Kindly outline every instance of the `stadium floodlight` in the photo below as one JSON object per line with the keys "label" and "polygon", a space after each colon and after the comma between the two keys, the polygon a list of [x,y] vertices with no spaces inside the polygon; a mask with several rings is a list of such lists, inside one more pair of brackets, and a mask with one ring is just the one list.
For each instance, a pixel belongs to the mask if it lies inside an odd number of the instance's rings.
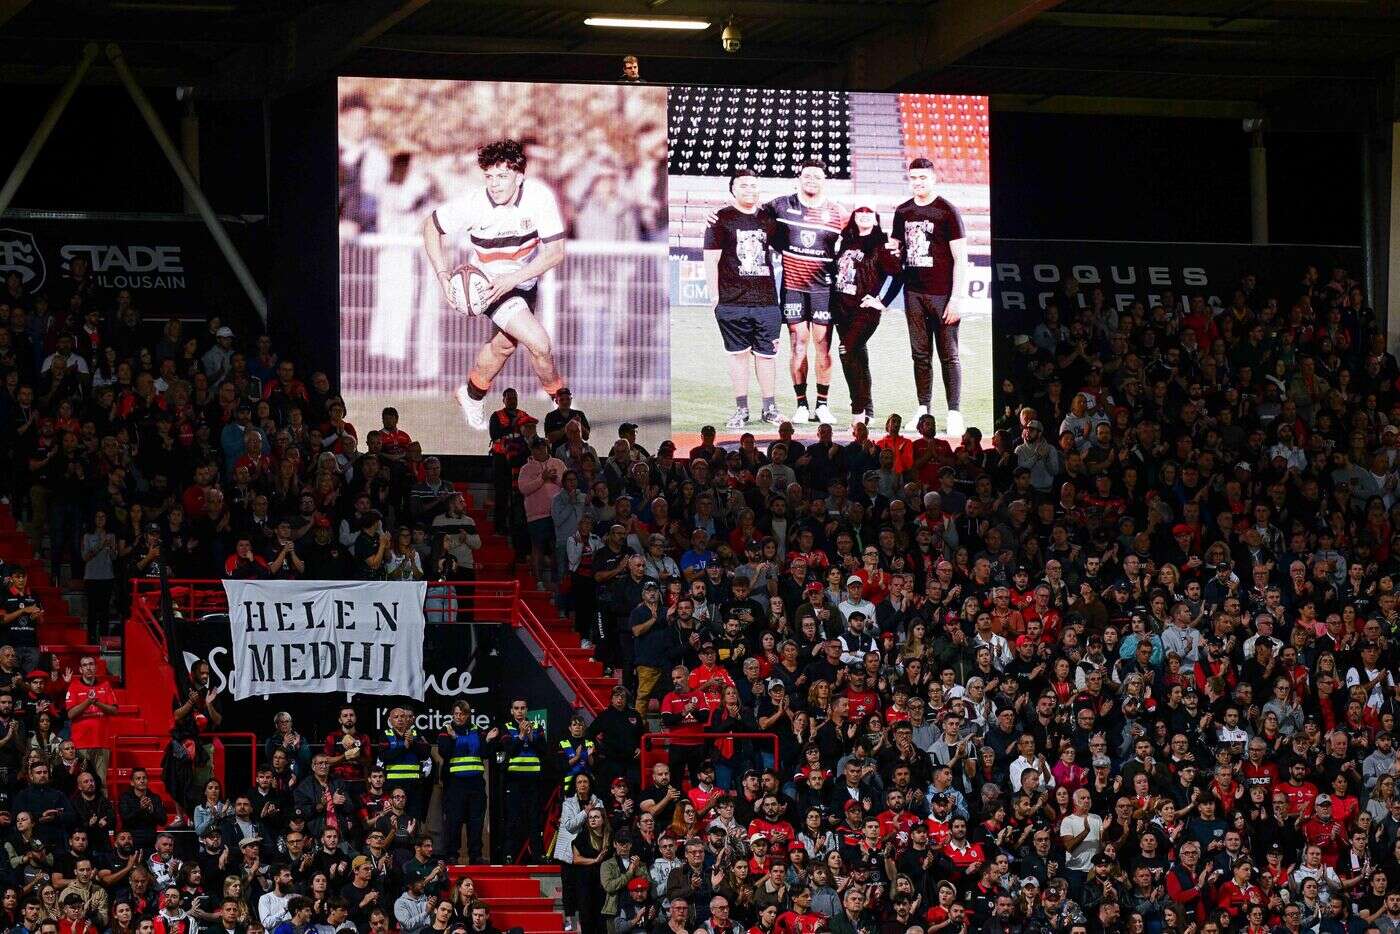
{"label": "stadium floodlight", "polygon": [[591,16],[584,19],[585,25],[596,27],[654,29],[697,31],[708,29],[712,23],[706,20],[670,18],[618,16]]}

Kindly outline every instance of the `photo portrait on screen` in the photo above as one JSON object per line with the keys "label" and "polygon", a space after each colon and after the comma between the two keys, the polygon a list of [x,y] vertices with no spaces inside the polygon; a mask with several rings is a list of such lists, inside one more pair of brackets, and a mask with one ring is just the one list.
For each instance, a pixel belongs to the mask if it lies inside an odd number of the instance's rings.
{"label": "photo portrait on screen", "polygon": [[485,454],[490,446],[489,419],[513,388],[516,406],[542,423],[561,398],[587,416],[585,439],[605,458],[623,423],[636,424],[638,441],[653,447],[669,434],[669,304],[666,285],[668,235],[666,88],[647,86],[596,86],[342,77],[338,87],[341,389],[358,432],[381,427],[381,410],[391,403],[398,411],[397,427],[430,454]]}
{"label": "photo portrait on screen", "polygon": [[713,427],[720,444],[753,432],[757,439],[776,438],[780,424],[791,422],[797,435],[815,437],[824,423],[841,439],[860,431],[881,437],[891,416],[900,415],[906,438],[926,433],[958,439],[969,426],[989,430],[992,422],[991,241],[987,98],[969,96],[673,87],[669,99],[669,167],[673,438],[682,453],[701,442],[702,428]]}

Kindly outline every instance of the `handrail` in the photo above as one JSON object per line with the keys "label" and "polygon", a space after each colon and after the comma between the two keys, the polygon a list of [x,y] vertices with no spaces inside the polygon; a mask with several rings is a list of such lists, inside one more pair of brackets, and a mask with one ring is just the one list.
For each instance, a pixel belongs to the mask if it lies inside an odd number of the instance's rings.
{"label": "handrail", "polygon": [[[513,579],[495,580],[466,580],[428,581],[425,601],[432,623],[464,622],[494,624],[508,621],[519,593],[519,582]],[[227,598],[220,579],[168,579],[173,606],[176,612],[187,618],[210,613],[224,613],[228,611]],[[151,578],[137,578],[132,581],[132,611],[140,611],[157,621],[161,589],[159,580]],[[473,616],[470,620],[459,618],[459,613]]]}
{"label": "handrail", "polygon": [[652,757],[663,751],[658,748],[663,741],[668,747],[671,740],[684,741],[684,745],[711,744],[717,741],[728,740],[761,740],[771,743],[775,764],[778,760],[780,747],[777,735],[771,732],[685,733],[660,732],[644,734],[641,738],[641,745],[639,765],[644,788],[651,773]]}
{"label": "handrail", "polygon": [[574,694],[571,706],[584,709],[595,716],[601,712],[603,708],[589,686],[585,677],[524,600],[517,599],[513,623],[529,632],[532,638],[539,646],[543,656],[541,662],[545,668],[554,667]]}
{"label": "handrail", "polygon": [[[584,674],[524,599],[520,581],[514,578],[429,582],[425,607],[430,623],[509,624],[528,633],[539,648],[542,666],[556,670],[572,694],[571,705],[597,715],[603,708]],[[175,611],[188,620],[209,613],[226,613],[228,609],[222,581],[213,579],[172,579],[168,582]],[[160,582],[152,577],[132,580],[132,614],[149,630],[168,663],[169,647],[159,616]]]}

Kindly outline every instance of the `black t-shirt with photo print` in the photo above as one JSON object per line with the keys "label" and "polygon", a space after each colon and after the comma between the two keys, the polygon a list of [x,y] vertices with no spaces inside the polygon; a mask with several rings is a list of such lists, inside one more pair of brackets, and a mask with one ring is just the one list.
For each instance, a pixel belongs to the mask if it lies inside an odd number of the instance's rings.
{"label": "black t-shirt with photo print", "polygon": [[777,296],[769,250],[774,243],[777,225],[770,212],[761,208],[751,215],[731,206],[719,210],[714,223],[705,229],[704,250],[719,250],[718,281],[719,303],[726,305],[755,306],[777,306]]}
{"label": "black t-shirt with photo print", "polygon": [[953,258],[949,243],[966,237],[964,224],[957,208],[940,196],[926,205],[919,205],[911,198],[896,208],[891,236],[900,243],[900,253],[904,267],[904,286],[908,291],[944,297],[951,293],[953,280]]}

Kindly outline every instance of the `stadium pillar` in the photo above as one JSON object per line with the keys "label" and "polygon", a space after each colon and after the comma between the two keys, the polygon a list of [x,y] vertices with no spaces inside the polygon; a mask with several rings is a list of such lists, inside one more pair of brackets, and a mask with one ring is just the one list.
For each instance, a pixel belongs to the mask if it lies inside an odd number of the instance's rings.
{"label": "stadium pillar", "polygon": [[1400,193],[1400,143],[1400,122],[1392,122],[1390,126],[1390,164],[1388,196],[1385,201],[1388,208],[1388,222],[1385,226],[1386,283],[1387,287],[1385,304],[1375,304],[1377,314],[1384,315],[1387,337],[1387,348],[1393,353],[1400,344],[1400,314],[1390,314],[1390,304],[1400,298],[1400,205],[1396,202]]}
{"label": "stadium pillar", "polygon": [[186,197],[192,203],[265,326],[268,319],[268,304],[260,287],[229,237],[215,212],[190,172],[146,95],[134,78],[119,47],[113,42],[107,46],[107,55],[121,83],[128,93],[155,140],[184,189]]}
{"label": "stadium pillar", "polygon": [[4,214],[34,163],[40,151],[78,88],[86,76],[99,51],[97,43],[88,43],[77,65],[54,99],[13,167],[0,192],[0,215]]}
{"label": "stadium pillar", "polygon": [[1269,243],[1267,157],[1263,131],[1255,128],[1252,132],[1249,154],[1250,174],[1251,223],[1252,244],[1261,245]]}
{"label": "stadium pillar", "polygon": [[[199,117],[193,96],[187,96],[184,101],[184,109],[181,120],[181,151],[185,165],[196,184],[200,183],[200,174]],[[197,209],[187,190],[184,195],[184,208],[187,213],[196,213]]]}

